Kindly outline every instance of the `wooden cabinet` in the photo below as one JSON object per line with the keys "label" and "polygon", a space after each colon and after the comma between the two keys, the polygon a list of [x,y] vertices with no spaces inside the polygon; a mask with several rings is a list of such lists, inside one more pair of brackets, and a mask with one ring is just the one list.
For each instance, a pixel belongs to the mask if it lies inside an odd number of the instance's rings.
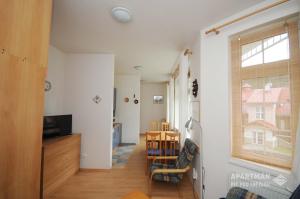
{"label": "wooden cabinet", "polygon": [[75,134],[67,136],[59,137],[46,140],[43,143],[43,196],[46,197],[51,193],[57,188],[71,176],[78,172],[80,165],[80,150],[81,138],[80,134]]}

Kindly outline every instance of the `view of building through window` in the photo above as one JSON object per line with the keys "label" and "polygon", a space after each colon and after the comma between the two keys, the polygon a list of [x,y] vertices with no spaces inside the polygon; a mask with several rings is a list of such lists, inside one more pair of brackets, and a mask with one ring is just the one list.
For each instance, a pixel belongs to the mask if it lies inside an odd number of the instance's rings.
{"label": "view of building through window", "polygon": [[242,81],[242,97],[243,131],[244,137],[243,148],[255,153],[274,156],[281,159],[291,159],[292,155],[292,147],[290,123],[291,111],[291,107],[290,90],[289,86],[290,84],[288,75],[283,76],[269,77],[251,79]]}

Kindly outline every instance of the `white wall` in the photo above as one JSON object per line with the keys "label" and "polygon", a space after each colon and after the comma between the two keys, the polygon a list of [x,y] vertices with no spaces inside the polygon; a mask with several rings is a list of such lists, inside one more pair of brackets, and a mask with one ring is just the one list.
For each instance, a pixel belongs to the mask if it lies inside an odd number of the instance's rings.
{"label": "white wall", "polygon": [[[196,98],[193,96],[191,97],[191,101],[195,101],[199,102],[200,100],[201,93],[200,86],[200,42],[200,35],[196,40],[192,49],[193,54],[190,59],[190,63],[189,67],[191,76],[190,77],[191,81],[193,81],[197,78],[199,88],[197,97]],[[198,175],[198,178],[195,183],[195,190],[200,197],[201,193],[201,188],[200,190],[201,184],[201,174],[200,155],[203,155],[200,151],[200,154],[197,154],[194,161],[193,166],[196,170]],[[194,129],[190,130],[189,135],[192,140],[201,147],[201,141],[200,136],[201,130],[199,126],[198,125],[194,125]],[[191,86],[190,84],[190,89],[192,89]],[[191,112],[194,111],[193,109]]]}
{"label": "white wall", "polygon": [[49,50],[48,67],[46,80],[50,81],[52,86],[51,90],[47,92],[45,92],[45,115],[58,115],[63,114],[63,108],[64,86],[64,73],[65,55],[63,52],[56,48],[50,45]]}
{"label": "white wall", "polygon": [[[81,168],[103,169],[107,168],[111,168],[112,148],[112,139],[113,99],[114,77],[114,56],[109,54],[66,54],[65,77],[64,113],[69,113],[73,115],[73,132],[82,134],[81,151],[83,159],[81,159]],[[92,100],[97,94],[103,99],[98,105]]]}
{"label": "white wall", "polygon": [[[102,169],[111,167],[112,139],[112,116],[114,73],[114,56],[107,54],[67,54],[52,46],[49,46],[49,58],[47,80],[51,82],[52,88],[50,91],[45,93],[45,115],[73,114],[73,133],[82,133],[81,153],[83,158],[81,160],[81,168],[100,168]],[[103,100],[97,105],[91,100],[97,93]]]}
{"label": "white wall", "polygon": [[[122,143],[139,143],[140,125],[140,75],[115,75],[115,86],[117,95],[116,110],[116,121],[122,123]],[[134,95],[139,100],[139,104],[134,104]],[[129,97],[129,102],[127,103],[123,101],[125,97]]]}
{"label": "white wall", "polygon": [[[151,120],[152,121],[161,121],[162,119],[166,119],[167,103],[167,87],[166,83],[147,83],[143,82],[145,83],[141,83],[141,104],[140,123],[141,121],[140,133],[144,133],[148,130],[150,129]],[[164,103],[162,104],[153,104],[153,96],[155,96],[156,95],[160,95],[164,97]]]}
{"label": "white wall", "polygon": [[[222,29],[219,35],[212,34],[210,35],[205,35],[205,31],[214,26],[204,29],[201,33],[201,81],[200,85],[201,97],[201,122],[203,129],[203,150],[204,166],[206,170],[205,182],[206,190],[205,198],[210,199],[225,196],[229,187],[229,179],[231,172],[253,172],[253,170],[261,170],[260,166],[253,166],[249,171],[247,164],[240,166],[242,164],[233,164],[230,162],[231,158],[230,139],[230,85],[230,61],[229,59],[230,55],[229,36],[245,30],[271,21],[294,13],[299,11],[299,5],[294,1],[290,2],[249,18],[239,23],[234,24],[227,28]],[[217,24],[217,25],[229,20],[236,18],[263,6],[273,1],[268,1],[256,6],[235,15]],[[267,171],[274,171],[274,174],[279,173],[273,170]]]}

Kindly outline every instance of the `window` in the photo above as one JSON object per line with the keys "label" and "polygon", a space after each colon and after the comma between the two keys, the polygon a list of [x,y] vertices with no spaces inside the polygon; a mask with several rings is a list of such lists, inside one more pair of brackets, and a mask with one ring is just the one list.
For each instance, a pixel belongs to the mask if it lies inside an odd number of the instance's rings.
{"label": "window", "polygon": [[255,42],[242,46],[242,67],[246,67],[254,65],[261,64],[263,63],[263,58],[262,45],[262,41],[257,41],[259,42]]}
{"label": "window", "polygon": [[[180,117],[179,119],[180,103],[180,88],[178,74],[175,78],[174,83],[174,125],[175,129],[179,130],[179,121]],[[179,75],[179,66],[178,69],[177,68],[176,72],[177,70]]]}
{"label": "window", "polygon": [[288,33],[284,33],[258,41],[253,42],[242,46],[242,67],[247,67],[251,66],[265,63],[269,63],[282,60],[286,60],[289,59],[289,40]]}
{"label": "window", "polygon": [[264,143],[264,132],[260,131],[253,131],[253,140],[252,144],[263,145]]}
{"label": "window", "polygon": [[246,33],[232,38],[231,46],[232,54],[231,53],[232,64],[232,156],[243,159],[264,164],[290,169],[292,165],[295,137],[298,119],[300,100],[300,83],[298,80],[300,75],[299,64],[298,29],[297,22],[289,22],[287,27],[282,23],[273,24],[263,28],[256,32]]}
{"label": "window", "polygon": [[257,106],[256,109],[256,119],[259,120],[263,120],[264,118],[264,107],[262,106]]}

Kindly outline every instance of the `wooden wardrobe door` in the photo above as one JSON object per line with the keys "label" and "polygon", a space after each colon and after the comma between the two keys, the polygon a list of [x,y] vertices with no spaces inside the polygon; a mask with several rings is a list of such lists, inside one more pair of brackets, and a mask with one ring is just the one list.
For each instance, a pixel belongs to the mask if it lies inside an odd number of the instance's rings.
{"label": "wooden wardrobe door", "polygon": [[29,64],[13,56],[0,55],[0,125],[1,129],[0,150],[0,198],[8,198],[12,199],[16,198],[29,199],[39,198],[40,186],[41,153],[42,137],[42,121],[44,98],[44,89],[45,68]]}
{"label": "wooden wardrobe door", "polygon": [[5,50],[11,54],[21,58],[26,58],[27,61],[33,64],[39,64],[45,67],[47,66],[48,49],[49,41],[50,24],[52,11],[52,0],[0,0],[0,17],[1,21],[0,38],[0,48]]}
{"label": "wooden wardrobe door", "polygon": [[42,130],[44,103],[44,85],[45,73],[47,62],[49,43],[50,25],[52,9],[52,0],[0,0],[0,16],[1,20],[0,37],[0,199],[4,198],[15,199],[35,199],[40,197],[40,181],[41,159],[42,137]]}

